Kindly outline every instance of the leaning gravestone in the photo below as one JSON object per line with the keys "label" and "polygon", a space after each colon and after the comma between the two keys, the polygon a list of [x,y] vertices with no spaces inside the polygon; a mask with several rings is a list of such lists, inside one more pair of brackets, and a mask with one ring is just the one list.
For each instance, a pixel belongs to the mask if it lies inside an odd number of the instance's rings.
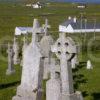
{"label": "leaning gravestone", "polygon": [[10,75],[14,73],[15,73],[14,65],[13,62],[13,58],[14,54],[12,46],[8,43],[8,51],[7,49],[8,57],[8,68],[6,72],[6,75]]}
{"label": "leaning gravestone", "polygon": [[13,60],[14,58],[14,63],[15,65],[20,63],[19,54],[19,47],[16,37],[14,37],[13,49],[14,51],[14,56]]}
{"label": "leaning gravestone", "polygon": [[60,33],[58,40],[56,42],[52,47],[52,52],[54,52],[58,58],[59,59],[60,59],[61,76],[61,100],[82,100],[78,98],[83,96],[80,94],[74,93],[73,82],[72,72],[71,65],[71,61],[74,56],[75,56],[76,52],[76,46],[74,45],[74,41],[69,37],[66,38],[66,34],[64,33]]}
{"label": "leaning gravestone", "polygon": [[46,86],[46,100],[61,100],[61,85],[60,78],[58,74],[57,72],[56,74],[56,68],[55,59],[52,58],[51,61],[51,76],[50,80],[47,81]]}
{"label": "leaning gravestone", "polygon": [[50,55],[51,47],[52,44],[53,46],[53,41],[54,41],[51,35],[49,34],[48,29],[49,27],[50,29],[50,25],[48,24],[48,20],[47,19],[45,20],[44,31],[45,35],[43,37],[40,42],[41,49],[43,52],[45,58],[44,59],[44,72],[43,79],[48,79],[49,75],[48,77],[50,70],[49,72],[50,66],[50,57],[51,53]]}
{"label": "leaning gravestone", "polygon": [[41,51],[39,47],[39,44],[35,41],[37,41],[37,33],[41,33],[42,32],[41,28],[40,28],[38,23],[39,23],[37,19],[34,19],[33,27],[32,40],[32,41],[29,45],[24,52],[23,57],[23,66],[22,73],[21,84],[17,89],[17,95],[15,97],[14,96],[12,100],[35,100],[37,99],[38,91],[41,90],[41,89],[38,90],[38,87],[42,87],[40,85],[40,83],[42,79],[39,79],[41,74],[40,75],[41,60],[43,56],[42,57]]}

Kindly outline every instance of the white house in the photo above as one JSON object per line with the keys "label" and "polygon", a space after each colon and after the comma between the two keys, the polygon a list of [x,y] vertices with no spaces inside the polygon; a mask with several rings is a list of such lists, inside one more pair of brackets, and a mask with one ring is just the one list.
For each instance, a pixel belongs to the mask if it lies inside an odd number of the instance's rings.
{"label": "white house", "polygon": [[84,33],[88,32],[86,33],[95,32],[100,32],[100,23],[96,23],[94,26],[94,23],[88,22],[87,22],[84,20],[81,22],[82,21],[75,18],[71,18],[67,20],[66,21],[59,25],[59,32],[73,33]]}
{"label": "white house", "polygon": [[40,2],[36,2],[38,3],[33,3],[32,6],[34,8],[39,9],[37,8],[42,8],[42,6]]}
{"label": "white house", "polygon": [[[33,30],[33,27],[16,27],[15,30],[15,35],[21,35],[32,34]],[[45,31],[43,27],[39,28],[42,29],[42,33],[46,32]]]}
{"label": "white house", "polygon": [[31,27],[16,27],[15,30],[15,35],[20,35],[25,34],[23,35],[30,33],[32,33],[32,29],[34,28]]}
{"label": "white house", "polygon": [[82,9],[86,8],[86,5],[84,4],[78,4],[77,7],[78,8]]}

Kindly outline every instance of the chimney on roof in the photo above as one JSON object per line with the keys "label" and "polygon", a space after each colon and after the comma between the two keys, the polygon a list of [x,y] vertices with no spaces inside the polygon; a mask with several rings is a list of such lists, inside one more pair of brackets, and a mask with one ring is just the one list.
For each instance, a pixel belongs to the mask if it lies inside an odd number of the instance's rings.
{"label": "chimney on roof", "polygon": [[73,19],[74,24],[75,23],[77,22],[77,18],[75,16]]}
{"label": "chimney on roof", "polygon": [[68,20],[71,20],[71,16],[70,17],[69,15]]}

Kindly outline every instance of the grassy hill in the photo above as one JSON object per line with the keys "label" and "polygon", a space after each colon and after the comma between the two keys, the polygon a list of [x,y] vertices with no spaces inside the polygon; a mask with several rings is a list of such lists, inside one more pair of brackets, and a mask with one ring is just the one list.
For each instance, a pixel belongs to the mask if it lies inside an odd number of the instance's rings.
{"label": "grassy hill", "polygon": [[[46,7],[45,7],[41,9],[34,9],[30,7],[26,7],[25,4],[21,3],[22,4],[17,3],[11,4],[13,3],[0,3],[0,44],[6,43],[8,41],[12,41],[13,39],[14,34],[14,30],[16,26],[32,26],[32,22],[34,18],[39,18],[40,23],[43,24],[46,17],[47,19],[48,17],[51,27],[50,32],[51,34],[54,38],[55,40],[58,36],[58,27],[60,23],[61,23],[69,17],[67,16],[75,16],[78,18],[80,18],[80,13],[84,13],[84,17],[86,17],[89,21],[93,21],[95,17],[97,20],[97,22],[100,22],[100,5],[87,5],[87,8],[82,10],[78,9],[77,10],[76,4],[60,3],[52,3]],[[80,64],[76,70],[73,70],[74,80],[75,84],[74,85],[76,90],[81,90],[84,96],[84,100],[100,100],[100,69],[99,64],[100,66],[100,61],[95,61],[91,58],[88,57],[87,54],[86,49],[84,52],[80,54],[79,59],[81,63]],[[16,89],[19,84],[20,84],[21,74],[21,68],[19,65],[14,67],[17,69],[15,74],[10,76],[6,76],[5,74],[7,67],[7,56],[4,52],[4,54],[2,54],[2,48],[0,48],[0,90],[0,100],[11,100],[11,99],[16,93]],[[92,65],[93,63],[94,69],[92,70],[86,70],[86,63],[87,59],[90,59],[92,60]],[[95,49],[92,53],[93,53],[93,56],[100,58],[100,52]],[[87,43],[89,40],[93,35],[92,32],[91,34],[87,34]],[[94,43],[99,47],[99,41],[95,41]],[[71,35],[74,39],[78,37],[75,35]],[[82,36],[79,36],[78,34],[78,36],[80,40]],[[97,37],[99,37],[100,36],[98,32]],[[44,92],[43,98],[45,98],[45,94]]]}

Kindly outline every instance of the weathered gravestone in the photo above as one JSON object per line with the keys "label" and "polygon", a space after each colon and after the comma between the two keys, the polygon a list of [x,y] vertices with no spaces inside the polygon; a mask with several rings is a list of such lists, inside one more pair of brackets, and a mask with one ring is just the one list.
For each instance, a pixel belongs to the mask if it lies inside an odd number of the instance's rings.
{"label": "weathered gravestone", "polygon": [[41,49],[43,52],[45,58],[44,59],[44,72],[43,79],[48,79],[50,71],[49,68],[50,70],[50,57],[51,53],[50,55],[51,51],[50,53],[51,49],[51,45],[53,45],[53,41],[54,41],[51,35],[49,34],[48,29],[49,27],[50,29],[50,25],[48,24],[48,20],[47,19],[45,20],[44,31],[45,35],[43,37],[40,42]]}
{"label": "weathered gravestone", "polygon": [[16,37],[14,37],[13,48],[14,52],[14,56],[13,60],[14,58],[14,63],[15,65],[20,63],[19,54],[19,45],[17,41]]}
{"label": "weathered gravestone", "polygon": [[71,65],[71,61],[74,56],[75,56],[76,52],[76,46],[74,45],[74,41],[69,37],[66,38],[66,34],[64,33],[60,33],[58,40],[56,42],[52,47],[52,52],[54,52],[58,58],[59,59],[60,59],[61,76],[61,100],[83,100],[79,98],[82,97],[81,92],[80,94],[74,93],[73,82],[72,72]]}
{"label": "weathered gravestone", "polygon": [[50,71],[51,69],[50,73],[51,71],[51,76],[50,80],[47,81],[46,86],[46,100],[61,100],[61,86],[60,77],[58,76],[60,76],[58,72],[57,73],[56,63],[55,65],[55,60],[53,57],[51,60],[51,66]]}
{"label": "weathered gravestone", "polygon": [[17,96],[13,97],[13,100],[34,100],[38,99],[37,95],[40,96],[38,93],[38,91],[41,92],[38,90],[42,90],[37,88],[41,87],[40,84],[41,86],[40,82],[41,84],[42,79],[38,79],[43,77],[40,77],[42,73],[40,70],[41,70],[41,60],[43,56],[42,56],[40,47],[37,41],[37,33],[41,33],[42,31],[42,30],[39,25],[38,23],[39,23],[37,19],[34,19],[33,28],[32,38],[32,42],[29,45],[24,52],[23,57],[23,66],[22,73],[21,84],[17,89]]}
{"label": "weathered gravestone", "polygon": [[6,75],[10,75],[14,73],[15,73],[14,65],[13,62],[13,58],[14,54],[12,46],[8,43],[8,51],[7,49],[8,57],[8,68],[6,72]]}

